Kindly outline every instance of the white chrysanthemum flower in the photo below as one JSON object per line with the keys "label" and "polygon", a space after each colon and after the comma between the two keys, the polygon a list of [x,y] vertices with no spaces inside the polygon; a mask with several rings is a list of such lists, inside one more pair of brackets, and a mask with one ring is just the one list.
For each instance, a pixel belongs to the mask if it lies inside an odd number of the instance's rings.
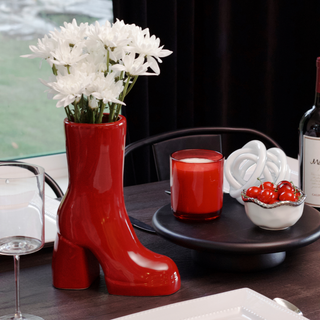
{"label": "white chrysanthemum flower", "polygon": [[97,109],[99,106],[98,100],[93,96],[89,96],[88,99],[88,104],[91,109]]}
{"label": "white chrysanthemum flower", "polygon": [[[88,55],[87,56],[85,59],[81,61],[89,66],[91,65],[93,70],[93,66],[94,68],[95,72],[107,72],[106,56],[102,54],[101,55],[101,51],[96,51],[98,52],[93,52]],[[82,70],[80,66],[76,68],[78,68],[81,70]]]}
{"label": "white chrysanthemum flower", "polygon": [[172,51],[165,49],[164,50],[162,45],[160,48],[160,39],[155,37],[155,35],[150,36],[149,30],[147,27],[146,29],[140,32],[136,33],[136,37],[133,40],[133,47],[137,50],[135,51],[146,56],[152,56],[156,58],[160,63],[161,61],[160,57],[165,57],[171,54],[173,52]]}
{"label": "white chrysanthemum flower", "polygon": [[150,38],[149,28],[145,28],[147,29],[135,33],[135,37],[133,39],[132,45],[128,46],[127,49],[128,50],[136,52],[146,57],[151,69],[156,73],[159,74],[160,70],[157,62],[162,63],[161,57],[165,57],[171,54],[173,52],[163,48],[163,46],[160,47],[160,39],[155,37],[153,34]]}
{"label": "white chrysanthemum flower", "polygon": [[[54,66],[56,67],[57,74],[65,74],[66,69],[64,65],[58,65]],[[51,62],[50,63],[51,65]]]}
{"label": "white chrysanthemum flower", "polygon": [[95,24],[94,28],[90,28],[88,39],[96,41],[100,41],[105,47],[110,48],[122,47],[127,45],[130,41],[130,39],[128,39],[129,33],[127,32],[117,32],[117,29],[113,29],[109,21],[106,21],[105,25],[104,26],[100,26],[98,20]]}
{"label": "white chrysanthemum flower", "polygon": [[149,63],[145,61],[144,57],[140,55],[138,58],[135,58],[135,54],[136,53],[132,52],[127,54],[123,53],[122,59],[123,65],[119,64],[114,65],[112,68],[114,70],[121,71],[125,71],[128,75],[132,77],[142,75],[155,75],[154,73],[150,73],[146,72],[148,68],[150,65]]}
{"label": "white chrysanthemum flower", "polygon": [[[57,107],[65,107],[78,102],[83,95],[87,96],[89,100],[80,100],[84,103],[79,104],[80,112],[85,118],[87,106],[93,109],[101,108],[99,114],[103,111],[104,106],[101,101],[105,104],[112,103],[124,105],[123,99],[131,90],[139,75],[158,75],[160,71],[158,63],[162,63],[161,58],[170,55],[173,51],[165,50],[160,44],[160,39],[150,35],[149,29],[143,29],[133,24],[126,24],[118,19],[113,25],[107,21],[102,27],[97,21],[94,25],[82,24],[78,26],[75,19],[70,23],[66,23],[59,29],[51,32],[38,42],[37,46],[30,46],[32,54],[21,56],[31,58],[45,58],[51,66],[55,79],[49,82],[41,81],[49,88],[48,92],[52,99],[58,100]],[[76,118],[80,115],[76,108],[72,110],[66,110],[69,120],[73,117],[76,122],[89,120],[84,118]],[[116,107],[114,119],[117,119],[117,114],[120,109]],[[148,72],[149,67],[154,73]],[[99,116],[96,121],[102,121]],[[98,114],[97,109],[93,112]]]}
{"label": "white chrysanthemum flower", "polygon": [[59,40],[59,45],[56,49],[55,51],[51,52],[51,54],[52,58],[48,59],[50,62],[55,64],[56,65],[72,66],[78,62],[83,59],[88,55],[87,53],[83,53],[83,48],[84,44],[83,43],[79,43],[79,44],[72,47],[70,47],[69,43],[66,41]]}
{"label": "white chrysanthemum flower", "polygon": [[127,37],[129,43],[133,38],[136,33],[141,31],[142,29],[134,24],[125,24],[123,20],[120,21],[118,18],[115,23],[112,26],[112,30],[114,34],[121,34]]}
{"label": "white chrysanthemum flower", "polygon": [[124,50],[122,47],[118,47],[116,48],[109,53],[110,59],[116,63],[117,63],[121,60],[122,56],[122,54]]}
{"label": "white chrysanthemum flower", "polygon": [[32,58],[39,58],[48,59],[52,57],[52,56],[51,52],[55,51],[58,46],[58,42],[51,38],[49,38],[46,34],[43,39],[38,39],[38,43],[37,46],[31,45],[30,44],[29,48],[33,53],[34,54],[22,55],[21,57],[34,59]]}
{"label": "white chrysanthemum flower", "polygon": [[55,30],[50,32],[52,38],[56,40],[57,41],[61,40],[66,41],[71,45],[75,45],[84,41],[88,34],[88,23],[82,23],[78,26],[76,21],[77,20],[73,19],[72,23],[70,23],[64,22],[64,27],[60,26],[60,30],[53,29]]}
{"label": "white chrysanthemum flower", "polygon": [[104,49],[109,51],[110,59],[114,61],[118,61],[121,56],[123,48],[127,46],[131,41],[129,36],[129,32],[124,28],[120,28],[119,24],[115,27],[111,26],[110,22],[107,20],[104,26],[100,26],[99,22],[96,22],[94,26],[90,26],[89,31],[88,39],[86,41],[87,47],[95,46],[98,42],[100,45],[100,50]]}
{"label": "white chrysanthemum flower", "polygon": [[98,100],[102,100],[105,104],[110,102],[113,103],[118,103],[124,105],[126,104],[118,99],[119,95],[123,92],[123,82],[119,81],[115,82],[114,75],[110,72],[105,78],[103,74],[98,74],[93,80],[87,88],[86,93],[87,96],[92,95]]}
{"label": "white chrysanthemum flower", "polygon": [[[103,74],[101,73],[97,73],[99,74],[95,74],[90,84],[87,86],[85,91],[84,94],[88,96],[92,95],[93,91],[94,92],[102,91],[105,87],[105,78]],[[113,80],[114,82],[114,79]]]}
{"label": "white chrysanthemum flower", "polygon": [[48,92],[56,95],[52,99],[59,100],[56,105],[57,108],[63,107],[67,106],[75,101],[75,99],[80,98],[84,93],[86,88],[91,82],[92,78],[85,74],[76,70],[71,74],[65,74],[67,75],[58,74],[55,82],[48,83],[40,79],[42,83],[50,88]]}
{"label": "white chrysanthemum flower", "polygon": [[78,63],[76,65],[72,66],[71,73],[75,72],[72,70],[77,70],[83,73],[88,75],[95,74],[97,71],[97,67],[95,64],[85,60],[86,59],[82,60]]}
{"label": "white chrysanthemum flower", "polygon": [[120,20],[117,18],[115,23],[113,23],[112,28],[115,30],[117,30],[117,32],[121,32],[125,27],[126,29],[128,25],[123,22],[125,21],[121,20]]}

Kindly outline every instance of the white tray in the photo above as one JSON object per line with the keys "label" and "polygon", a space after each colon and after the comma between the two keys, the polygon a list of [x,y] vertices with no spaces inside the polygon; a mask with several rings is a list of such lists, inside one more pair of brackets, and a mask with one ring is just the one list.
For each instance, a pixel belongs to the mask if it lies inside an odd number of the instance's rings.
{"label": "white tray", "polygon": [[243,288],[205,297],[168,305],[114,319],[112,320],[223,320],[299,320],[308,319],[290,310],[279,305],[272,300],[248,288]]}

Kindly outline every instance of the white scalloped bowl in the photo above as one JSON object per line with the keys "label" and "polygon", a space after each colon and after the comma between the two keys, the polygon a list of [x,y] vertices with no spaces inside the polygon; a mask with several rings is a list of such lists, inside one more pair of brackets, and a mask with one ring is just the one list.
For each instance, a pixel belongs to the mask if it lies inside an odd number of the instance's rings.
{"label": "white scalloped bowl", "polygon": [[[270,230],[283,230],[294,225],[298,221],[302,215],[304,207],[306,196],[300,189],[302,195],[299,201],[295,202],[287,201],[282,201],[272,204],[266,204],[256,199],[252,198],[248,198],[248,201],[244,202],[245,211],[249,219],[256,225],[263,229]],[[245,193],[245,189],[243,192]]]}

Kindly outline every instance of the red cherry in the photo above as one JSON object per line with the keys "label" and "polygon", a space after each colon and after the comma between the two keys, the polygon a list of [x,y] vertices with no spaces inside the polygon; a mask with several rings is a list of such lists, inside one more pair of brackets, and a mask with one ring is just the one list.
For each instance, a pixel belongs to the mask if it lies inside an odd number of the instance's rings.
{"label": "red cherry", "polygon": [[297,191],[295,193],[295,197],[297,201],[300,199],[301,195],[301,193]]}
{"label": "red cherry", "polygon": [[275,199],[279,199],[279,191],[277,189],[273,190],[273,191],[275,195]]}
{"label": "red cherry", "polygon": [[286,184],[292,187],[292,183],[286,180],[284,180],[280,181],[277,185],[278,190],[282,185]]}
{"label": "red cherry", "polygon": [[284,188],[283,191],[285,190],[289,190],[290,188],[294,190],[294,188],[291,182],[287,181],[288,180],[285,180],[281,181],[278,183],[276,188],[278,189],[276,190],[281,190],[279,189]]}
{"label": "red cherry", "polygon": [[272,200],[278,200],[278,192],[277,192],[273,190],[271,190],[271,196]]}
{"label": "red cherry", "polygon": [[268,189],[263,189],[265,190],[261,190],[261,192],[258,196],[257,199],[264,203],[268,204],[272,199],[272,191]]}
{"label": "red cherry", "polygon": [[281,188],[278,188],[279,195],[280,195],[284,192],[293,192],[294,194],[295,189],[293,188],[291,184],[290,185],[286,184],[284,184],[279,187]]}
{"label": "red cherry", "polygon": [[245,202],[249,201],[248,197],[247,197],[243,194],[241,194],[242,200]]}
{"label": "red cherry", "polygon": [[274,184],[272,182],[268,181],[267,181],[262,184],[260,186],[261,189],[265,189],[274,190],[275,188]]}
{"label": "red cherry", "polygon": [[247,196],[251,198],[258,198],[256,197],[260,194],[261,190],[259,187],[255,186],[248,188],[246,192],[246,196]]}
{"label": "red cherry", "polygon": [[291,201],[296,202],[297,200],[295,196],[294,192],[290,191],[285,191],[280,194],[279,199],[281,201]]}

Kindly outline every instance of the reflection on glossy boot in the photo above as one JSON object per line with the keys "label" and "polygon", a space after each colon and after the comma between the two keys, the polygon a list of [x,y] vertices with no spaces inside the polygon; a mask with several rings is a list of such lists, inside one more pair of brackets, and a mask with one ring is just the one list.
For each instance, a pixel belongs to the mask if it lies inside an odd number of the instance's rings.
{"label": "reflection on glossy boot", "polygon": [[99,264],[97,260],[90,250],[75,245],[58,234],[56,238],[54,249],[52,266],[53,276],[53,284],[56,288],[71,289],[87,289],[92,283],[100,274]]}
{"label": "reflection on glossy boot", "polygon": [[[107,272],[105,279],[109,293],[121,295],[133,295],[142,296],[146,295],[150,296],[157,295],[167,295],[176,292],[180,287],[180,277],[177,268],[172,260],[164,256],[156,254],[141,246],[140,251],[142,253],[137,253],[132,251],[126,253],[128,254],[127,267],[122,269],[127,271],[126,275],[120,275],[114,272]],[[132,279],[130,284],[127,279]]]}
{"label": "reflection on glossy boot", "polygon": [[103,270],[107,287],[109,294],[143,296],[169,295],[177,291],[180,287],[180,275],[174,262],[169,258],[155,253],[145,248],[138,240],[129,220],[124,203],[122,182],[124,141],[125,141],[125,118],[121,116],[119,122],[97,125],[81,124],[65,121],[66,142],[69,173],[69,184],[67,192],[58,211],[58,234],[55,242],[52,265],[54,286],[63,289],[82,289],[88,287],[99,274],[99,263]]}
{"label": "reflection on glossy boot", "polygon": [[176,292],[180,287],[180,277],[175,264],[170,258],[154,253],[141,245],[137,239],[134,245],[131,244],[131,249],[136,251],[127,251],[129,246],[125,244],[122,249],[118,248],[111,259],[111,253],[103,252],[103,249],[93,249],[100,258],[98,262],[94,255],[88,250],[74,244],[58,234],[56,239],[53,257],[53,284],[56,288],[65,289],[83,289],[88,288],[99,275],[99,262],[104,272],[107,289],[110,294],[140,296],[167,295]]}

